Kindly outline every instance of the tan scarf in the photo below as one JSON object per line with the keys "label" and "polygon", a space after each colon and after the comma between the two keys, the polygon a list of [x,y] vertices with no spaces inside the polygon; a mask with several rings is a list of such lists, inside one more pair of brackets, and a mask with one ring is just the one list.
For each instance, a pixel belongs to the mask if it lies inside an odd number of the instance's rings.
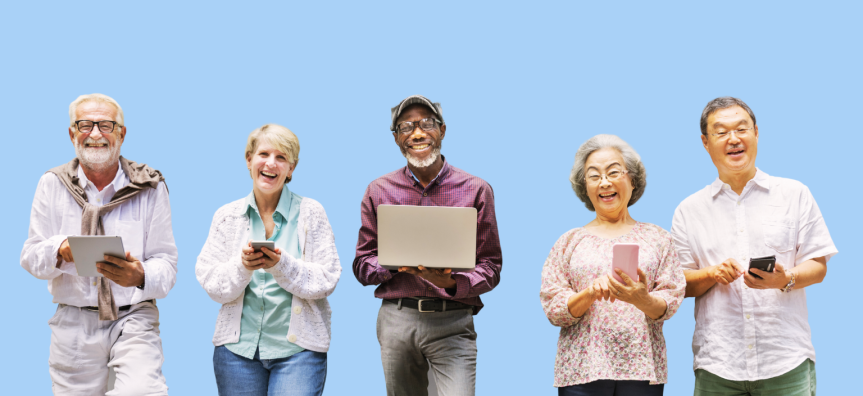
{"label": "tan scarf", "polygon": [[[114,194],[110,202],[100,207],[89,204],[84,189],[78,184],[79,180],[77,172],[79,162],[77,158],[63,165],[54,168],[48,171],[56,175],[83,210],[82,214],[81,235],[104,235],[104,228],[102,222],[102,216],[146,189],[151,188],[155,189],[164,179],[160,172],[142,164],[127,160],[121,156],[119,160],[121,168],[131,182]],[[97,277],[98,283],[98,307],[100,320],[116,320],[118,316],[118,311],[108,279],[104,277]]]}

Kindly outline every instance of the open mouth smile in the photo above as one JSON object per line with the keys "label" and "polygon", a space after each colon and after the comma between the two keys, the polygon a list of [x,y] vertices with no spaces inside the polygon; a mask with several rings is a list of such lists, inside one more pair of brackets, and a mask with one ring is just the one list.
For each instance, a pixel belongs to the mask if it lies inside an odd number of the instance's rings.
{"label": "open mouth smile", "polygon": [[617,193],[615,192],[608,192],[604,193],[600,193],[599,196],[600,200],[604,202],[609,202],[613,200],[617,195]]}
{"label": "open mouth smile", "polygon": [[277,176],[277,174],[272,173],[265,171],[261,171],[260,174],[262,176],[266,179],[269,180],[275,180]]}

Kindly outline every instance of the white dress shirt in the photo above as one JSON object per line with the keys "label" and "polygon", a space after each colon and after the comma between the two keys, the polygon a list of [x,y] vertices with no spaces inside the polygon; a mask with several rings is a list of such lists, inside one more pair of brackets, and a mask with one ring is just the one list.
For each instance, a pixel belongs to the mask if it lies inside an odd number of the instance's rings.
{"label": "white dress shirt", "polygon": [[[95,277],[78,277],[74,263],[63,260],[59,268],[56,267],[58,250],[63,241],[72,235],[81,235],[82,209],[56,175],[50,172],[43,175],[38,184],[31,211],[29,233],[21,254],[21,266],[37,278],[48,280],[48,289],[53,296],[53,302],[76,306],[96,306],[98,289]],[[156,189],[148,188],[102,217],[105,235],[120,235],[125,249],[142,262],[145,274],[145,286],[143,290],[133,287],[122,287],[111,281],[111,287],[117,306],[130,305],[146,300],[166,297],[176,280],[177,250],[174,241],[171,223],[171,214],[167,188],[163,182]],[[98,207],[108,203],[116,192],[130,182],[120,166],[115,179],[100,192],[87,178],[79,165],[78,171],[79,183],[85,191],[89,203]]]}
{"label": "white dress shirt", "polygon": [[[717,178],[712,184],[685,199],[676,209],[671,231],[683,270],[695,270],[718,264],[732,257],[746,269],[750,258],[775,255],[777,263],[788,269],[814,258],[823,257],[829,260],[837,252],[820,211],[808,188],[798,181],[770,176],[758,168],[755,177],[748,182],[739,196],[726,184]],[[695,300],[696,325],[693,339],[694,369],[702,369],[726,379],[736,381],[769,379],[786,373],[807,359],[816,360],[809,327],[805,291],[801,288],[784,293],[777,289],[765,290],[749,289],[741,277],[728,285],[717,284]]]}

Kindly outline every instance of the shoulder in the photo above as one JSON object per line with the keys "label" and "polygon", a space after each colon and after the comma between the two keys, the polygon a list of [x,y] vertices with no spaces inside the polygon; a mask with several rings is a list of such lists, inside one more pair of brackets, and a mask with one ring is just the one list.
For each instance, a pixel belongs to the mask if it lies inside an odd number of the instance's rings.
{"label": "shoulder", "polygon": [[464,183],[466,187],[482,191],[492,191],[491,185],[483,179],[454,166],[450,165],[450,173],[449,177]]}
{"label": "shoulder", "polygon": [[711,196],[711,185],[708,185],[701,189],[697,191],[686,198],[679,204],[675,211],[675,214],[681,213],[682,214],[687,211],[700,207],[710,200]]}
{"label": "shoulder", "polygon": [[660,241],[664,243],[670,243],[674,240],[671,235],[668,231],[657,225],[650,223],[638,223],[642,226],[641,231],[642,235],[648,238]]}
{"label": "shoulder", "polygon": [[769,176],[769,182],[771,194],[774,192],[786,197],[790,197],[807,196],[811,194],[807,186],[802,183],[802,182],[792,179],[774,176]]}
{"label": "shoulder", "polygon": [[245,198],[242,198],[224,205],[217,210],[214,216],[214,220],[221,219],[236,218],[243,217],[244,213],[242,209],[245,204]]}
{"label": "shoulder", "polygon": [[400,168],[396,170],[379,177],[372,181],[367,187],[367,191],[378,191],[386,188],[391,185],[401,177],[403,177],[404,168]]}
{"label": "shoulder", "polygon": [[307,215],[324,214],[325,212],[323,205],[315,199],[307,197],[302,197],[302,200],[300,204],[300,209],[301,217],[303,214]]}
{"label": "shoulder", "polygon": [[579,243],[587,234],[584,227],[578,227],[570,230],[561,235],[555,243],[553,250],[564,249],[569,246]]}

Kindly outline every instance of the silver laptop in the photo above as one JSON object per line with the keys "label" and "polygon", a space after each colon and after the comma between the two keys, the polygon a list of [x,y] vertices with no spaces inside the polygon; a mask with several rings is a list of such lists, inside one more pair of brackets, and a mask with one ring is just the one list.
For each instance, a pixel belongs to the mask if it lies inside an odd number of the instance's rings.
{"label": "silver laptop", "polygon": [[394,270],[404,266],[415,267],[421,265],[428,268],[450,268],[454,271],[469,272],[474,270],[476,259],[477,212],[475,208],[467,207],[416,206],[400,205],[378,205],[377,210],[378,242],[378,263],[384,268]]}

